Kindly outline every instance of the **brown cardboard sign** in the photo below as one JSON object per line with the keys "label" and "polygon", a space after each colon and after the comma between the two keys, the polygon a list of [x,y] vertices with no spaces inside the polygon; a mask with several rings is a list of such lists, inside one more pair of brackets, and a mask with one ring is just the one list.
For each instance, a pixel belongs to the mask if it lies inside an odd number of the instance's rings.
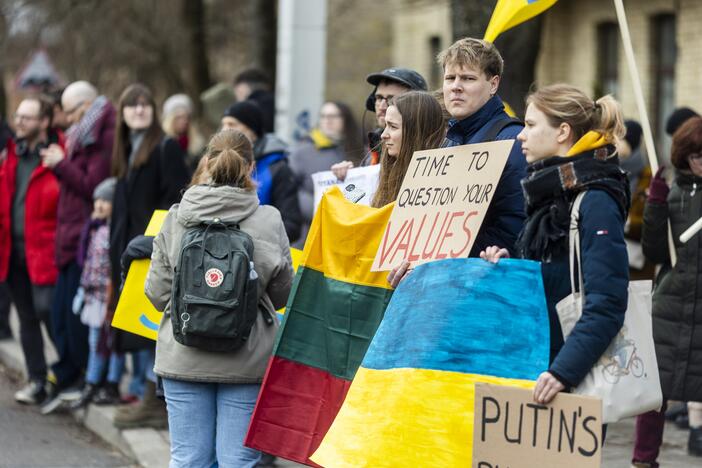
{"label": "brown cardboard sign", "polygon": [[463,258],[468,257],[494,193],[512,147],[515,140],[498,141],[415,152],[404,179],[392,214],[380,244],[371,271],[389,271],[406,259],[413,265],[446,258]]}
{"label": "brown cardboard sign", "polygon": [[547,468],[597,468],[601,466],[602,448],[602,405],[599,399],[560,392],[549,405],[542,405],[533,401],[533,391],[512,387],[475,383],[475,396],[472,468],[528,468],[532,467]]}

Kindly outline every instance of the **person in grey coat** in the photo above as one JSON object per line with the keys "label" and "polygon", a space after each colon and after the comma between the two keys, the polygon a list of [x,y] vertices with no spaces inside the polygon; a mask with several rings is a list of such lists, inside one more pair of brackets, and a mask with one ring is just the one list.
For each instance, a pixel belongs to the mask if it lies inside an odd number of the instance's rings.
{"label": "person in grey coat", "polygon": [[[675,180],[669,189],[660,169],[651,182],[644,212],[642,243],[644,253],[650,261],[663,265],[657,277],[654,291],[652,317],[654,338],[662,391],[664,400],[688,402],[690,432],[688,442],[688,453],[702,457],[702,403],[702,370],[702,290],[699,286],[702,280],[702,234],[698,233],[686,243],[681,243],[678,236],[702,216],[702,117],[691,117],[674,133],[671,151],[671,162],[675,168]],[[635,443],[633,461],[655,468],[665,426],[665,405],[661,411],[652,411],[637,417]],[[673,259],[668,243],[668,225],[672,233],[675,254]]]}
{"label": "person in grey coat", "polygon": [[[171,467],[220,466],[254,467],[260,459],[260,452],[243,446],[243,442],[268,361],[271,355],[278,327],[275,310],[285,305],[292,284],[293,274],[288,240],[280,214],[276,208],[259,204],[255,186],[250,176],[254,162],[252,145],[245,135],[235,130],[225,130],[215,135],[209,143],[204,157],[207,183],[190,187],[184,194],[181,202],[170,209],[160,232],[154,240],[151,264],[145,286],[146,295],[158,310],[165,310],[159,329],[156,350],[155,373],[162,378],[168,412],[171,447]],[[232,352],[211,352],[183,345],[175,340],[171,323],[171,290],[174,279],[174,267],[178,265],[182,238],[188,229],[215,218],[227,224],[238,223],[241,230],[250,235],[254,244],[254,266],[259,278],[259,312],[248,339],[242,347]]]}
{"label": "person in grey coat", "polygon": [[302,219],[302,224],[300,238],[292,244],[297,248],[303,248],[314,213],[314,187],[311,175],[323,171],[327,171],[333,165],[346,160],[352,160],[357,163],[358,155],[362,152],[363,144],[360,131],[350,108],[342,102],[327,101],[320,108],[318,126],[311,131],[291,152],[288,158],[290,166],[296,177],[298,184],[298,198]]}

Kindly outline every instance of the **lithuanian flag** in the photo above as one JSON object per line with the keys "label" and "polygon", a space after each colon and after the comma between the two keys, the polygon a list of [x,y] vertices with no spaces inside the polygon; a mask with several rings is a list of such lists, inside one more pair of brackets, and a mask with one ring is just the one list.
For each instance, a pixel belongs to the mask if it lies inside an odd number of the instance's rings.
{"label": "lithuanian flag", "polygon": [[531,388],[541,372],[547,369],[549,354],[549,323],[539,263],[525,260],[501,260],[497,265],[478,259],[451,259],[421,265],[397,287],[382,322],[354,379],[343,406],[319,448],[310,459],[326,467],[380,467],[391,466],[414,467],[471,467],[474,411],[474,386],[477,382]]}
{"label": "lithuanian flag", "polygon": [[387,281],[387,272],[370,272],[371,266],[392,210],[392,205],[379,209],[349,203],[336,186],[324,195],[312,223],[287,306],[283,322],[252,418],[245,444],[268,453],[310,465],[309,457],[319,445],[341,406],[354,376],[379,325],[392,293]]}
{"label": "lithuanian flag", "polygon": [[540,14],[555,4],[557,0],[498,0],[494,11],[484,36],[484,41],[493,42],[502,33]]}

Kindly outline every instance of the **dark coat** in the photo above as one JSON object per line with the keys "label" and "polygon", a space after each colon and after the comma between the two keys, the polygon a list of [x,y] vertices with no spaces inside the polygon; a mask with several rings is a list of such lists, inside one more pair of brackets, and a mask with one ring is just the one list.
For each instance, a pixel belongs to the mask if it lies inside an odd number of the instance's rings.
{"label": "dark coat", "polygon": [[[644,254],[652,262],[664,265],[657,278],[653,298],[653,332],[662,390],[665,399],[685,401],[702,401],[702,234],[698,234],[682,245],[679,240],[680,234],[702,216],[702,178],[678,171],[665,204],[647,202],[644,212],[642,242]],[[677,257],[677,264],[671,270],[667,231],[668,220],[670,221]]]}
{"label": "dark coat", "polygon": [[[515,141],[487,212],[470,254],[471,257],[475,257],[489,246],[499,246],[508,249],[513,256],[515,252],[514,246],[525,219],[524,199],[520,181],[526,176],[527,164],[519,141]],[[485,135],[496,121],[509,119],[499,96],[493,96],[483,107],[474,114],[460,121],[453,120],[449,122],[450,127],[447,133],[448,146],[454,146],[484,142]],[[515,139],[524,127],[515,123],[506,127],[497,134],[496,140]]]}
{"label": "dark coat", "polygon": [[60,191],[57,216],[58,220],[56,234],[56,260],[59,270],[75,260],[81,233],[83,228],[93,209],[93,191],[100,182],[109,176],[115,125],[115,110],[109,103],[106,112],[97,120],[92,130],[93,135],[91,139],[92,143],[85,146],[80,146],[55,166],[53,171],[59,181]]}
{"label": "dark coat", "polygon": [[628,260],[624,235],[624,216],[616,201],[605,191],[594,189],[587,192],[582,201],[580,208],[579,230],[585,298],[582,315],[564,344],[556,304],[571,293],[568,256],[567,252],[541,265],[551,330],[551,364],[549,371],[567,386],[576,387],[590,371],[622,327],[628,302]]}
{"label": "dark coat", "polygon": [[298,248],[302,248],[314,214],[314,184],[312,178],[312,174],[323,171],[328,171],[332,165],[344,161],[346,156],[344,148],[338,145],[321,146],[308,136],[303,139],[295,148],[289,156],[290,167],[296,176],[298,187],[297,192],[302,224],[300,239],[293,245]]}
{"label": "dark coat", "polygon": [[287,147],[283,141],[271,134],[268,134],[254,143],[254,153],[256,161],[256,170],[254,174],[255,181],[259,184],[258,193],[261,204],[269,204],[277,209],[281,214],[290,243],[296,241],[300,235],[302,220],[297,195],[297,180],[288,163],[287,152]]}
{"label": "dark coat", "polygon": [[[189,181],[189,177],[183,152],[176,141],[165,136],[161,143],[155,146],[145,164],[137,168],[130,169],[125,177],[118,179],[115,190],[110,233],[110,256],[112,280],[118,292],[121,284],[121,256],[132,239],[143,234],[155,210],[167,210],[180,200],[181,193]],[[129,351],[153,347],[153,341],[119,330],[115,333],[115,347],[120,351]]]}

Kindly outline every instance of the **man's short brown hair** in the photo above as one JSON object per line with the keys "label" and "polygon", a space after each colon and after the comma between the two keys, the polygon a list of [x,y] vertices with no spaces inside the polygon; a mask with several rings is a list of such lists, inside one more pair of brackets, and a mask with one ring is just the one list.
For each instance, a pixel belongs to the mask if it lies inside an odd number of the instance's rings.
{"label": "man's short brown hair", "polygon": [[436,57],[439,64],[445,70],[447,65],[452,64],[457,64],[461,66],[467,66],[476,67],[483,72],[489,78],[502,75],[504,63],[502,58],[496,47],[490,42],[474,38],[463,38],[455,42],[447,49],[443,51]]}

